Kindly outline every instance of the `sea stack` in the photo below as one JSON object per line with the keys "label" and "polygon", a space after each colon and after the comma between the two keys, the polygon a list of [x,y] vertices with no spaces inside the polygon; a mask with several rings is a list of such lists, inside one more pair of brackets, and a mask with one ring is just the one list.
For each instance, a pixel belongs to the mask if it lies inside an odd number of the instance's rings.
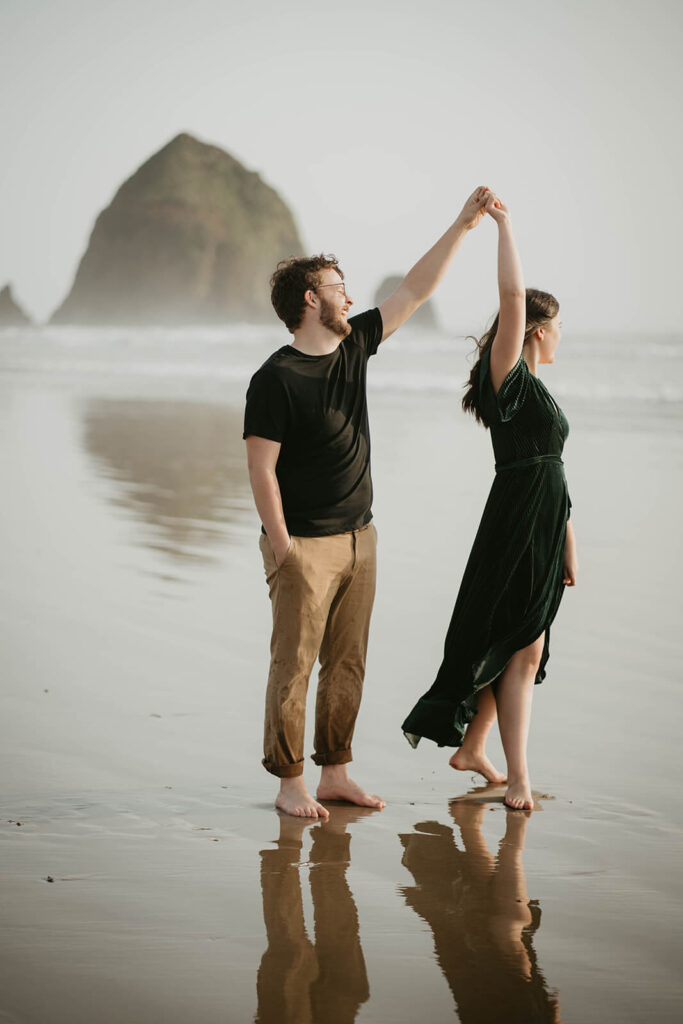
{"label": "sea stack", "polygon": [[31,326],[31,320],[21,308],[16,301],[12,293],[11,287],[8,283],[0,292],[0,327],[11,326]]}
{"label": "sea stack", "polygon": [[[438,320],[431,300],[427,300],[416,311],[410,319],[410,324],[428,330],[439,330]],[[377,289],[375,296],[375,305],[379,306],[383,302],[396,290],[403,280],[400,275],[386,277]]]}
{"label": "sea stack", "polygon": [[110,205],[99,215],[67,298],[52,317],[52,323],[158,325],[223,323],[233,321],[269,321],[274,315],[270,304],[269,279],[278,261],[303,252],[292,214],[277,193],[225,151],[182,133],[149,159],[119,189]]}

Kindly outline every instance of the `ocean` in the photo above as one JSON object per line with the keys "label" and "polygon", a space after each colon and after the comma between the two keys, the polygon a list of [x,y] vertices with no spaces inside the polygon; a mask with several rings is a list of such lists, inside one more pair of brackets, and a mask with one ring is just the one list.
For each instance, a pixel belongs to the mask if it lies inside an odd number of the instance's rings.
{"label": "ocean", "polygon": [[[531,816],[506,814],[500,793],[447,768],[448,753],[425,742],[413,752],[399,731],[404,714],[433,680],[457,588],[494,472],[488,435],[458,407],[474,344],[461,334],[424,334],[406,327],[383,345],[368,370],[379,572],[365,694],[354,742],[354,774],[388,802],[381,814],[333,806],[329,825],[294,823],[275,814],[273,780],[262,770],[260,744],[270,616],[241,435],[244,396],[251,374],[288,336],[276,326],[142,330],[43,327],[0,331],[0,452],[3,467],[1,608],[0,839],[4,882],[0,1019],[45,1024],[97,1018],[99,1022],[365,1022],[455,1019],[459,1021],[677,1022],[683,1013],[682,952],[681,806],[681,497],[683,485],[683,336],[575,335],[566,327],[555,363],[540,372],[571,423],[565,456],[580,562],[579,585],[565,594],[553,631],[547,678],[534,696],[529,756],[537,808]],[[496,738],[490,756],[499,764],[503,754]]]}

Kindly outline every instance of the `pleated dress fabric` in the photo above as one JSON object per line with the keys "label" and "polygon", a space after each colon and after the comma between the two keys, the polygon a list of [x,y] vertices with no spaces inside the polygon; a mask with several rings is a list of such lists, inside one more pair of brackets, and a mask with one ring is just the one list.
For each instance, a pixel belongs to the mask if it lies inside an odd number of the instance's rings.
{"label": "pleated dress fabric", "polygon": [[556,615],[564,589],[564,553],[567,522],[571,508],[561,455],[569,429],[567,419],[542,382],[530,372],[522,356],[507,376],[497,395],[492,388],[488,350],[480,364],[480,407],[489,426],[496,464],[496,473],[465,570],[445,642],[444,657],[434,684],[419,700],[401,727],[413,747],[425,736],[441,746],[461,746],[466,726],[475,715],[478,691],[497,680],[515,652],[529,645],[545,632],[544,648],[535,682],[543,681],[549,654],[550,627]]}

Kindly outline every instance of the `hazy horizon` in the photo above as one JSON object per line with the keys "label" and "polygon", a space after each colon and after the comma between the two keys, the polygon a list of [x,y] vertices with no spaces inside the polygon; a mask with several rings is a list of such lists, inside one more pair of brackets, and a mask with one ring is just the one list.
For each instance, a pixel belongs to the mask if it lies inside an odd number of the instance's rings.
{"label": "hazy horizon", "polygon": [[[479,182],[497,189],[511,208],[528,284],[552,290],[560,300],[567,331],[678,332],[681,316],[677,242],[683,219],[677,177],[683,151],[678,110],[683,75],[678,57],[683,27],[683,13],[674,0],[545,4],[532,0],[515,5],[486,0],[473,8],[463,3],[429,0],[416,11],[397,12],[385,1],[366,9],[356,0],[337,11],[298,0],[284,10],[269,0],[254,11],[216,0],[198,0],[194,7],[151,0],[140,7],[129,0],[113,6],[74,0],[27,4],[5,0],[0,8],[1,81],[6,98],[0,122],[6,152],[0,196],[0,287],[11,281],[17,301],[38,321],[46,320],[66,296],[97,216],[127,177],[181,131],[225,149],[275,188],[292,210],[307,250],[336,252],[342,262],[357,311],[370,304],[383,276],[405,272],[456,216],[465,198]],[[443,325],[478,332],[496,307],[495,226],[487,222],[467,239],[435,301]]]}

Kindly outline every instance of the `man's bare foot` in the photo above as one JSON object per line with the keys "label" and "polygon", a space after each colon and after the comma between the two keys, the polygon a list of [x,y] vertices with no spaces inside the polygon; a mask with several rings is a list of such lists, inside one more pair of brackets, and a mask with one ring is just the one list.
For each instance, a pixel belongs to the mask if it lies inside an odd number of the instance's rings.
{"label": "man's bare foot", "polygon": [[497,770],[485,754],[471,752],[460,746],[448,761],[450,765],[457,770],[466,771],[473,771],[479,773],[490,783],[501,783],[506,781],[506,776]]}
{"label": "man's bare foot", "polygon": [[533,810],[534,806],[533,798],[528,780],[523,780],[519,782],[511,782],[507,790],[504,798],[504,802],[507,807],[514,810]]}
{"label": "man's bare foot", "polygon": [[297,817],[327,819],[330,813],[320,804],[310,796],[306,788],[303,776],[281,779],[280,791],[275,802],[276,808],[287,814]]}
{"label": "man's bare foot", "polygon": [[331,765],[322,767],[320,783],[317,790],[316,795],[319,800],[340,800],[360,806],[382,809],[386,806],[385,802],[377,796],[368,793],[348,777],[346,765]]}

